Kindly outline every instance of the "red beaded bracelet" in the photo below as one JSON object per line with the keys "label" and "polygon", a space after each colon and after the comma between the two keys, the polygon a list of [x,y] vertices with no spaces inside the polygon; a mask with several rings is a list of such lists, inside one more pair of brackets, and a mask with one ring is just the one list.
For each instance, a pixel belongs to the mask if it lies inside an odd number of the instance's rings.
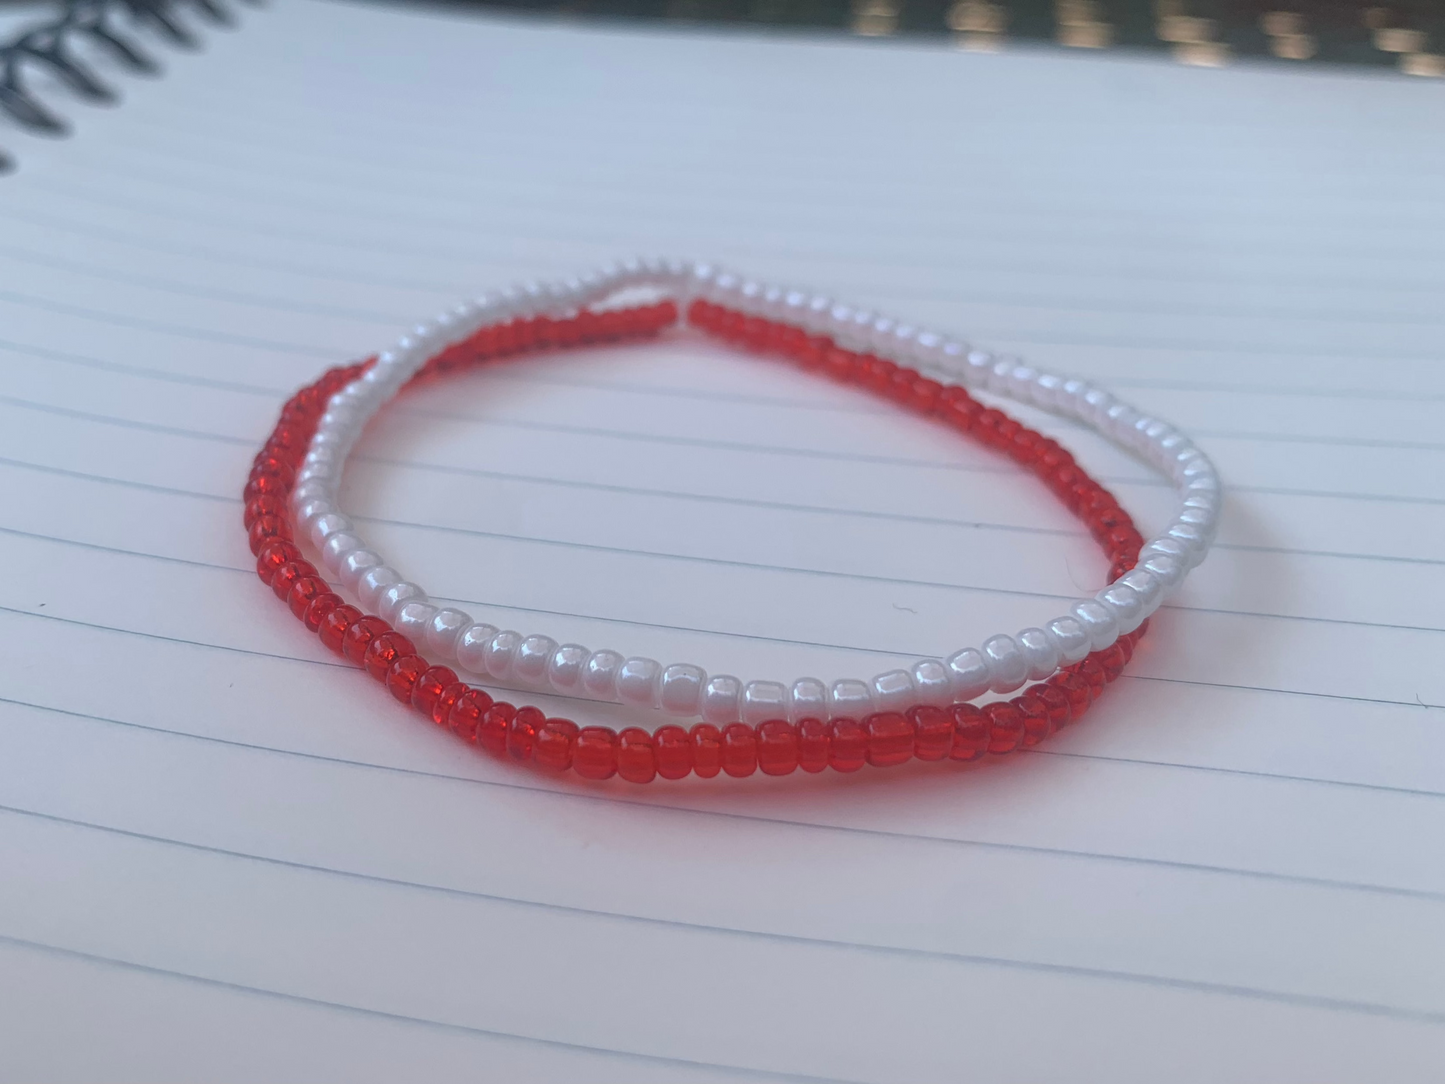
{"label": "red beaded bracelet", "polygon": [[[459,679],[451,667],[430,665],[410,641],[382,619],[347,603],[304,557],[294,538],[289,497],[309,441],[332,396],[367,371],[373,360],[328,372],[288,400],[244,487],[244,521],[260,578],[329,649],[357,665],[424,717],[495,755],[596,780],[619,775],[638,784],[662,778],[769,775],[892,766],[911,760],[968,762],[1029,747],[1081,716],[1127,664],[1148,623],[1007,700],[984,704],[920,705],[861,718],[771,720],[754,727],[741,723],[614,729],[547,717],[538,707],[508,704]],[[1113,496],[1085,473],[1059,444],[971,397],[962,387],[946,386],[883,359],[849,350],[789,327],[695,300],[687,313],[693,324],[749,349],[779,354],[845,382],[858,385],[973,437],[1031,470],[1084,522],[1112,560],[1111,580],[1134,567],[1143,540]],[[424,380],[480,363],[540,350],[652,336],[677,321],[676,306],[665,303],[599,312],[584,310],[571,317],[528,316],[485,327],[430,358],[413,379]]]}

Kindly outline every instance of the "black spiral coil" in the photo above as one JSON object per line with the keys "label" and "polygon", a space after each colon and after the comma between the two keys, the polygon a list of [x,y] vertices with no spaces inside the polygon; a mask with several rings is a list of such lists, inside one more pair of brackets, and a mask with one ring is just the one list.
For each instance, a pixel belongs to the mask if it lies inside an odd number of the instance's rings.
{"label": "black spiral coil", "polygon": [[[24,31],[0,47],[0,110],[24,128],[41,134],[64,135],[69,131],[66,122],[39,100],[25,82],[26,68],[45,69],[67,85],[81,100],[104,104],[118,100],[117,92],[97,78],[73,52],[74,42],[87,41],[111,55],[122,67],[138,74],[157,74],[159,64],[132,41],[136,29],[144,29],[181,48],[198,48],[200,40],[185,20],[185,8],[196,12],[203,20],[222,27],[234,24],[233,15],[216,0],[66,0],[61,13],[49,21]],[[14,168],[14,161],[0,149],[0,173]],[[128,28],[116,25],[128,18]]]}

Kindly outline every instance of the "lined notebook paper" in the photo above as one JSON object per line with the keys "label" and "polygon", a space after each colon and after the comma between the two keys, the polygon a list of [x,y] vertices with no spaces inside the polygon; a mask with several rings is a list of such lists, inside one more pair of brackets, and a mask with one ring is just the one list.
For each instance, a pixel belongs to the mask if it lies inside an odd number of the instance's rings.
{"label": "lined notebook paper", "polygon": [[[1150,59],[575,26],[288,0],[127,91],[122,108],[81,112],[68,142],[12,141],[23,167],[0,183],[0,641],[0,1075],[7,1079],[1027,1081],[1438,1080],[1445,1069],[1445,375],[1441,362],[1445,158],[1438,87],[1356,72],[1181,68]],[[475,292],[640,252],[703,257],[870,305],[1097,381],[1187,429],[1218,462],[1230,492],[1218,548],[1156,619],[1131,668],[1088,719],[1038,750],[978,767],[637,786],[559,781],[493,762],[422,726],[310,638],[252,576],[237,500],[250,459],[291,390]],[[368,431],[344,498],[405,573],[498,625],[764,678],[865,674],[1034,623],[1104,580],[1105,562],[1064,511],[1009,464],[851,392],[680,334],[654,344],[527,360],[410,394]],[[1144,467],[1079,429],[1033,414],[1115,490],[1147,531],[1171,514],[1171,491]],[[608,707],[551,699],[545,708],[581,721],[621,718]]]}

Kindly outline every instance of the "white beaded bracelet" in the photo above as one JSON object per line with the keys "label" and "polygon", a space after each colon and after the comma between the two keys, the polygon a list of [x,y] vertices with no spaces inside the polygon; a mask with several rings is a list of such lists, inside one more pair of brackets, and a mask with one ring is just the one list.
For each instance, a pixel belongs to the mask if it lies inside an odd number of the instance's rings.
{"label": "white beaded bracelet", "polygon": [[[332,397],[310,443],[292,494],[297,533],[319,547],[325,565],[371,609],[429,654],[502,684],[622,703],[720,724],[739,720],[753,726],[770,719],[862,718],[873,712],[968,701],[988,691],[1007,693],[1101,649],[1138,627],[1206,554],[1216,532],[1222,491],[1211,461],[1184,434],[1084,381],[1054,375],[820,296],[760,284],[706,265],[666,261],[632,261],[555,284],[527,286],[484,297],[412,330],[362,375]],[[365,424],[429,357],[486,325],[518,317],[562,317],[640,290],[674,300],[682,311],[695,298],[796,327],[911,368],[942,382],[980,389],[1081,421],[1120,447],[1138,455],[1172,480],[1182,500],[1176,520],[1142,548],[1137,565],[1094,596],[1080,599],[1061,617],[1011,636],[1002,634],[943,658],[930,658],[862,680],[745,681],[688,663],[670,664],[497,628],[454,608],[439,608],[364,541],[353,521],[340,511],[337,494],[344,465]]]}

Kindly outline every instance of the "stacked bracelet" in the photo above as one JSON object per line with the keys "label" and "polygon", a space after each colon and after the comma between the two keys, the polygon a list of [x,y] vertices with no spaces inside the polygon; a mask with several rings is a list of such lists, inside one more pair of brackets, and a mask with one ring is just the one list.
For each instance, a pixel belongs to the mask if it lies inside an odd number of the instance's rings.
{"label": "stacked bracelet", "polygon": [[[698,266],[636,263],[564,283],[481,300],[416,331],[372,363],[333,372],[291,400],[248,485],[246,521],[261,575],[320,636],[440,723],[487,748],[595,777],[619,771],[627,778],[790,771],[925,759],[967,759],[1031,744],[1078,714],[1127,661],[1150,613],[1206,551],[1218,519],[1218,481],[1208,460],[1180,434],[1087,385],[1042,373],[800,293],[771,290]],[[432,603],[365,544],[335,502],[342,467],[366,420],[402,385],[465,365],[531,350],[655,333],[678,318],[674,299],[685,304],[688,322],[704,331],[865,387],[1005,452],[1038,474],[1088,526],[1112,559],[1111,585],[1048,624],[862,681],[745,682],[686,663],[667,664],[498,629]],[[1146,545],[1113,497],[1086,475],[1059,445],[971,397],[959,379],[1081,419],[1169,471],[1184,501],[1178,521]],[[586,728],[492,700],[419,652],[510,684],[704,718],[689,731],[673,724],[657,730]],[[315,544],[324,563],[374,616],[344,604],[304,560],[293,537]],[[658,304],[609,309],[609,299],[640,288],[665,297]],[[966,702],[990,691],[1006,694],[1041,678],[1021,696],[978,708]]]}

